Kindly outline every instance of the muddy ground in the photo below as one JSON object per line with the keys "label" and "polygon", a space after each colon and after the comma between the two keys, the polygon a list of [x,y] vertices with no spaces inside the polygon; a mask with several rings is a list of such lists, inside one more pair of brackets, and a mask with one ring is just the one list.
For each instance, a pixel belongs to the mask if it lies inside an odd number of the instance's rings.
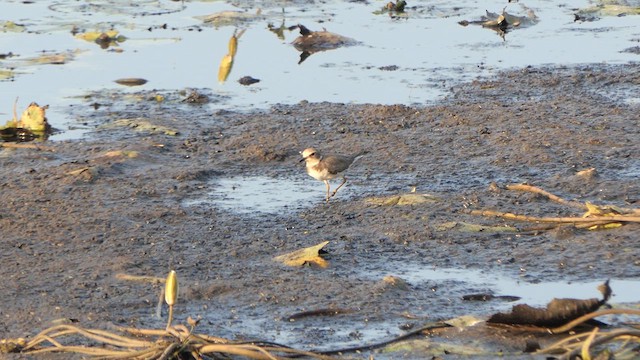
{"label": "muddy ground", "polygon": [[[514,234],[444,231],[439,225],[453,220],[492,225],[506,223],[526,229],[535,225],[469,215],[468,209],[491,209],[541,216],[575,216],[581,212],[530,194],[501,190],[504,184],[527,182],[569,199],[638,208],[640,196],[640,149],[639,104],[625,99],[637,97],[640,75],[634,65],[563,68],[533,68],[503,73],[491,81],[478,81],[454,87],[446,99],[424,107],[314,103],[275,106],[268,110],[242,114],[231,110],[211,112],[206,106],[181,103],[178,91],[159,104],[146,92],[136,99],[115,94],[93,94],[84,106],[71,107],[70,112],[96,130],[82,140],[42,143],[51,150],[5,149],[0,153],[2,291],[0,326],[2,337],[28,337],[55,323],[72,321],[88,327],[110,328],[111,324],[163,328],[165,320],[155,317],[160,286],[118,279],[117,274],[165,276],[170,269],[177,270],[181,286],[175,319],[183,323],[187,316],[201,317],[200,332],[228,338],[256,338],[284,343],[295,347],[327,349],[390,338],[422,323],[464,315],[489,316],[494,309],[491,305],[463,302],[461,295],[492,289],[471,289],[462,284],[433,282],[407,288],[390,286],[373,274],[385,274],[385,264],[398,263],[411,267],[475,269],[532,282],[637,279],[640,275],[640,248],[637,224],[606,231],[565,229]],[[310,207],[269,214],[239,214],[209,205],[185,205],[187,200],[207,196],[217,179],[240,175],[285,178],[305,177],[298,151],[310,146],[342,153],[370,152],[348,172],[352,185],[328,204],[323,201],[324,184],[308,177],[319,189]],[[273,261],[272,257],[328,240],[329,267],[288,268]],[[439,202],[410,206],[378,206],[365,201],[368,197],[404,193],[413,188],[439,197]],[[118,119],[146,117],[154,124],[180,129],[179,136],[139,132],[127,127],[102,127]],[[525,338],[488,331],[496,348],[514,354],[524,350]],[[286,317],[297,312],[331,307],[355,311],[329,318],[314,317],[291,323]],[[424,358],[425,353],[415,350],[375,356]],[[577,171],[595,167],[596,176],[576,176]],[[114,154],[114,150],[137,151],[138,157]]]}

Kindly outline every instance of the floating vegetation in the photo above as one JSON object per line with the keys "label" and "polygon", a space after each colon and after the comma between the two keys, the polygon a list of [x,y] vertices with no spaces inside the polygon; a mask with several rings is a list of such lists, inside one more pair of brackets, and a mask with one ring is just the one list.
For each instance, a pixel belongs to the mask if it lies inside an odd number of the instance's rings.
{"label": "floating vegetation", "polygon": [[50,134],[52,129],[47,120],[46,115],[46,109],[48,109],[48,105],[44,106],[40,106],[33,101],[22,114],[18,120],[16,112],[17,99],[13,110],[14,114],[13,119],[8,121],[5,126],[0,126],[0,138],[6,141],[29,141],[38,138],[42,138]]}
{"label": "floating vegetation", "polygon": [[74,57],[82,51],[80,50],[68,50],[70,51],[56,52],[43,52],[38,56],[33,57],[24,59],[20,61],[21,65],[25,66],[44,65],[62,65],[67,63],[76,58]]}
{"label": "floating vegetation", "polygon": [[388,14],[392,18],[407,18],[407,14],[405,12],[405,8],[408,3],[404,0],[398,0],[397,2],[389,1],[382,9],[374,11],[373,14],[378,15],[384,14]]}
{"label": "floating vegetation", "polygon": [[0,69],[0,81],[5,80],[13,79],[15,75],[15,72],[11,70]]}
{"label": "floating vegetation", "polygon": [[26,31],[26,27],[24,25],[18,24],[12,21],[0,21],[0,31],[3,32],[10,32],[17,33]]}
{"label": "floating vegetation", "polygon": [[216,13],[210,15],[200,16],[196,16],[195,18],[202,21],[206,24],[216,26],[214,27],[235,26],[239,26],[245,23],[260,19],[262,18],[260,9],[258,9],[255,14],[244,11],[224,11]]}
{"label": "floating vegetation", "polygon": [[640,4],[636,1],[632,2],[623,0],[596,0],[592,6],[578,10],[575,14],[575,21],[591,21],[596,20],[600,17],[610,16],[611,17],[616,17],[630,15],[640,15]]}
{"label": "floating vegetation", "polygon": [[102,32],[96,31],[77,34],[75,36],[76,38],[91,42],[98,44],[102,49],[106,49],[111,46],[117,46],[121,43],[126,41],[128,39],[124,36],[119,34],[118,30],[108,30],[110,31]]}
{"label": "floating vegetation", "polygon": [[488,28],[494,30],[504,39],[505,34],[512,29],[534,25],[538,22],[538,18],[534,11],[524,6],[523,7],[527,14],[523,16],[517,16],[506,12],[506,6],[500,14],[486,11],[486,15],[481,16],[480,20],[469,21],[465,20],[459,22],[459,24],[463,26],[474,25],[480,25],[484,28]]}

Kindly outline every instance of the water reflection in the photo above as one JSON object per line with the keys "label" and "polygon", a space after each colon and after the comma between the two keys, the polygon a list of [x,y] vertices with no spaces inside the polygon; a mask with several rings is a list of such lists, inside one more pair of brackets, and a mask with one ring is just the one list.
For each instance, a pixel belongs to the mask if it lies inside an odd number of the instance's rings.
{"label": "water reflection", "polygon": [[231,71],[236,53],[237,53],[238,42],[239,38],[243,35],[246,29],[241,30],[240,32],[236,29],[233,34],[229,40],[228,45],[228,52],[222,59],[219,66],[218,77],[219,83],[223,84],[227,79]]}

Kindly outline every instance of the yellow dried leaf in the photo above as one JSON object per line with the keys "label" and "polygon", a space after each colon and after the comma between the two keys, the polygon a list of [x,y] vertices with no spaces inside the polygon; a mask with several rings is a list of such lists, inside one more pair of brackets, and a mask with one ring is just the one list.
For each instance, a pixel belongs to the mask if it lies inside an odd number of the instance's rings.
{"label": "yellow dried leaf", "polygon": [[91,32],[87,32],[79,34],[78,34],[74,37],[87,41],[94,42],[99,38],[102,36],[105,37],[105,36],[109,38],[110,39],[114,39],[118,36],[119,32],[115,30],[108,30],[110,31],[102,32],[95,31]]}
{"label": "yellow dried leaf", "polygon": [[228,77],[233,65],[233,58],[230,54],[226,54],[222,59],[219,66],[218,80],[220,83],[224,83]]}
{"label": "yellow dried leaf", "polygon": [[623,224],[619,222],[611,222],[613,223],[601,224],[595,225],[588,227],[588,230],[603,230],[617,228],[621,227]]}
{"label": "yellow dried leaf", "polygon": [[591,203],[587,201],[585,205],[587,208],[587,212],[583,216],[583,218],[594,216],[613,216],[622,214],[623,212],[622,210],[614,206],[609,205],[601,206],[596,205]]}
{"label": "yellow dried leaf", "polygon": [[113,151],[109,151],[103,155],[105,156],[103,157],[123,157],[134,158],[138,157],[139,153],[135,151],[115,150]]}
{"label": "yellow dried leaf", "polygon": [[275,257],[274,260],[282,263],[288,266],[301,266],[309,263],[313,263],[325,269],[328,265],[328,262],[320,256],[322,250],[329,242],[328,240],[317,245],[301,249],[282,255]]}

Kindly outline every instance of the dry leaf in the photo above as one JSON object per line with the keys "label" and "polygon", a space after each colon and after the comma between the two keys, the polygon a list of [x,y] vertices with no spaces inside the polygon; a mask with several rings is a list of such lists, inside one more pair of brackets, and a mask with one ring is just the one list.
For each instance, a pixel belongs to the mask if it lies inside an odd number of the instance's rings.
{"label": "dry leaf", "polygon": [[109,151],[107,152],[102,156],[107,157],[122,157],[135,158],[139,156],[139,152],[135,151],[115,150],[113,151]]}
{"label": "dry leaf", "polygon": [[585,218],[593,216],[613,216],[623,214],[622,210],[614,206],[609,205],[601,206],[596,205],[591,203],[587,201],[585,205],[587,208],[587,212],[582,216]]}
{"label": "dry leaf", "polygon": [[118,36],[119,32],[115,30],[109,30],[111,31],[101,32],[89,32],[78,34],[74,37],[84,40],[92,42],[94,42],[102,36],[103,37],[105,36],[111,39],[116,39]]}
{"label": "dry leaf", "polygon": [[294,251],[293,252],[275,257],[274,260],[282,263],[288,266],[301,266],[309,263],[313,263],[325,269],[328,265],[328,262],[319,255],[326,252],[322,249],[330,242],[328,240],[317,245]]}
{"label": "dry leaf", "polygon": [[431,195],[427,194],[423,194],[412,192],[403,194],[387,196],[383,197],[371,197],[366,199],[366,202],[373,204],[379,205],[392,206],[402,206],[436,202],[439,200]]}

